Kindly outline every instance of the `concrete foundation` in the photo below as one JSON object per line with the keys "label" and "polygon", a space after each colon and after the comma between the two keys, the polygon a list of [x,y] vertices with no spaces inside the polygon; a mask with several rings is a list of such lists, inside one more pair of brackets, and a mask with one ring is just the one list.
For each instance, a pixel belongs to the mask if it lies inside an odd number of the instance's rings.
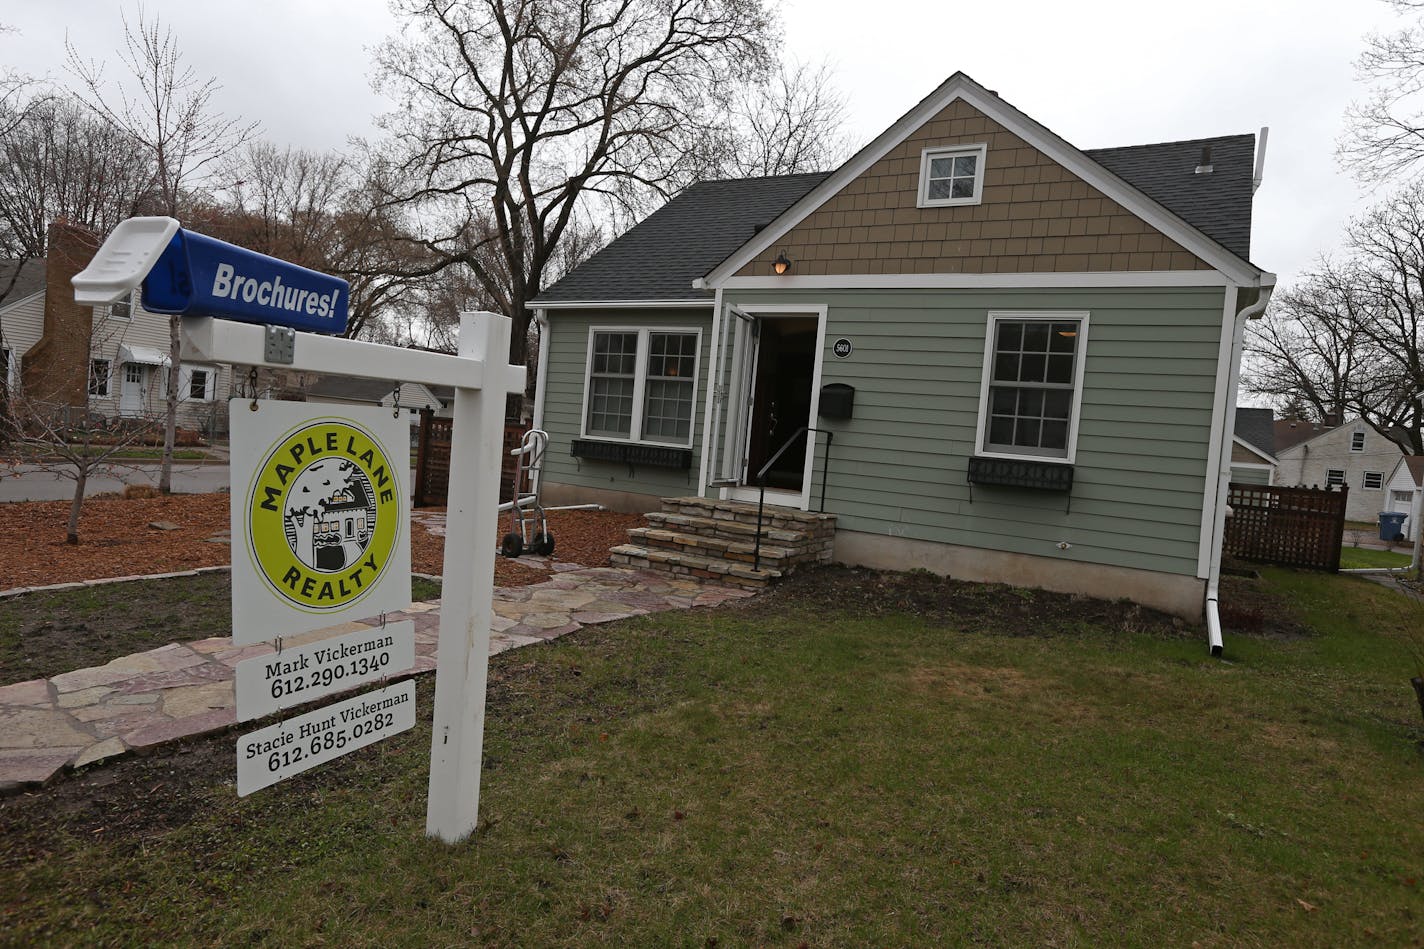
{"label": "concrete foundation", "polygon": [[1200,623],[1203,617],[1205,581],[1198,578],[1137,569],[1085,563],[895,537],[841,530],[835,536],[834,561],[844,564],[894,570],[924,569],[960,580],[1001,583],[1065,593],[1077,593],[1111,600],[1126,599]]}
{"label": "concrete foundation", "polygon": [[661,509],[662,496],[548,482],[542,486],[542,502],[547,506],[583,504],[599,504],[610,510],[629,513],[646,513]]}

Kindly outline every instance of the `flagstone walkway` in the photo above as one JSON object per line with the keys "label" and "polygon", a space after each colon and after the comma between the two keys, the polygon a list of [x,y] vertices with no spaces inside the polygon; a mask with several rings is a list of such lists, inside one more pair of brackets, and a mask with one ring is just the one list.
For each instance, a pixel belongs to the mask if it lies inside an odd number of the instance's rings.
{"label": "flagstone walkway", "polygon": [[[234,667],[242,660],[274,651],[267,644],[235,648],[228,637],[171,644],[94,667],[0,687],[0,790],[43,784],[67,767],[83,767],[115,756],[222,729],[235,725]],[[552,579],[533,586],[495,589],[490,654],[558,638],[586,626],[659,611],[714,605],[752,595],[746,591],[625,568],[586,568],[561,563]],[[408,619],[415,623],[416,662],[404,675],[428,672],[436,667],[439,602],[414,604],[409,610],[387,615],[388,621]],[[285,645],[297,645],[375,625],[375,619],[286,638]]]}

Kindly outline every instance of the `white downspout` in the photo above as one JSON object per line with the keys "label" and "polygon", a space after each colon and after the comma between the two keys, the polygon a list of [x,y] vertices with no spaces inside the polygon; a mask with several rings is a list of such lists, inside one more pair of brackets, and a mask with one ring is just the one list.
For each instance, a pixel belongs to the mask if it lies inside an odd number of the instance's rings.
{"label": "white downspout", "polygon": [[1262,314],[1267,305],[1274,289],[1274,283],[1262,283],[1259,300],[1237,313],[1226,398],[1226,408],[1219,459],[1220,468],[1217,474],[1217,501],[1213,526],[1206,598],[1206,616],[1210,653],[1214,656],[1220,656],[1224,649],[1219,612],[1219,584],[1228,491],[1231,474],[1231,446],[1234,433],[1234,419],[1246,322]]}

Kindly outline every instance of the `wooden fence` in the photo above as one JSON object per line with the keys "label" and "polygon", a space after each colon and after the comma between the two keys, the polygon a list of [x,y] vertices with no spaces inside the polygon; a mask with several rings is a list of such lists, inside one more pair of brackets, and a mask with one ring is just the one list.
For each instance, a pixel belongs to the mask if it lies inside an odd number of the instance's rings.
{"label": "wooden fence", "polygon": [[1335,572],[1339,570],[1348,488],[1342,485],[1339,489],[1298,488],[1232,483],[1227,494],[1232,514],[1227,518],[1222,553],[1244,559]]}
{"label": "wooden fence", "polygon": [[[431,410],[422,411],[417,453],[416,482],[413,490],[415,507],[445,506],[448,493],[452,419],[435,417]],[[500,500],[507,501],[513,497],[513,483],[517,462],[508,452],[519,447],[528,426],[506,422],[503,439],[503,459],[501,467]]]}

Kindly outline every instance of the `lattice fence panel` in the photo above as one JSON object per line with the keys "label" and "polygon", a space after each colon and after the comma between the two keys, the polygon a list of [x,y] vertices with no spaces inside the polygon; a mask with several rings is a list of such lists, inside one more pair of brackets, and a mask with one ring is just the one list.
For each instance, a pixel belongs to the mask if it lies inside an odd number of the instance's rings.
{"label": "lattice fence panel", "polygon": [[1343,535],[1348,489],[1343,486],[1338,490],[1271,486],[1231,483],[1227,498],[1232,512],[1227,519],[1223,543],[1223,553],[1244,559],[1333,572],[1338,571]]}

